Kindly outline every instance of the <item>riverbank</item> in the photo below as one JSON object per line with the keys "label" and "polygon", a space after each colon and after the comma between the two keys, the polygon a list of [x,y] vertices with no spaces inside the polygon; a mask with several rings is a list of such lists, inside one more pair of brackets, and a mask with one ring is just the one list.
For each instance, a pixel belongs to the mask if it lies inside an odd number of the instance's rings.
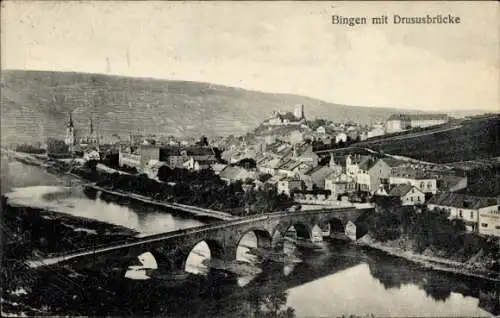
{"label": "riverbank", "polygon": [[500,273],[491,271],[485,269],[483,264],[471,262],[467,263],[459,262],[444,258],[428,255],[419,254],[408,251],[397,246],[399,242],[396,240],[384,243],[375,241],[367,234],[355,242],[356,245],[366,248],[378,250],[395,257],[402,258],[432,270],[446,272],[498,282],[500,282]]}
{"label": "riverbank", "polygon": [[240,218],[224,212],[207,209],[193,206],[186,205],[178,203],[173,203],[161,202],[142,195],[137,194],[123,191],[119,190],[113,190],[91,184],[83,186],[87,189],[91,189],[95,191],[99,191],[103,193],[133,200],[163,208],[178,210],[188,213],[192,214],[197,217],[210,218],[227,221],[236,219]]}

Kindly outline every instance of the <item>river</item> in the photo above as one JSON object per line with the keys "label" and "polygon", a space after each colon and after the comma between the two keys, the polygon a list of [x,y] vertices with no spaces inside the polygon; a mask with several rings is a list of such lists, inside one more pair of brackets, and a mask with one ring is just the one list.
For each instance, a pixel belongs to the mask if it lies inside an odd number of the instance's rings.
{"label": "river", "polygon": [[[321,243],[321,249],[315,250],[305,247],[297,247],[293,240],[286,240],[285,252],[301,261],[280,262],[264,261],[252,254],[246,246],[256,247],[256,237],[249,233],[242,242],[238,251],[238,260],[244,262],[247,266],[239,266],[235,274],[225,275],[209,270],[207,263],[210,257],[209,249],[203,241],[189,255],[186,270],[197,275],[192,275],[180,285],[171,285],[160,279],[151,279],[152,274],[138,266],[130,266],[124,276],[107,280],[100,278],[96,287],[92,277],[81,278],[80,286],[86,286],[85,290],[64,292],[74,296],[62,304],[58,304],[58,314],[83,315],[152,315],[185,317],[225,316],[238,317],[254,316],[289,317],[318,317],[346,315],[407,316],[487,316],[492,315],[480,294],[494,291],[498,286],[481,280],[457,276],[452,274],[425,270],[409,262],[351,245],[328,240]],[[125,206],[85,195],[76,181],[66,177],[57,177],[45,172],[40,168],[8,160],[2,155],[2,193],[9,192],[9,200],[16,204],[47,209],[68,215],[93,219],[127,227],[144,235],[203,225],[201,221],[148,207]],[[41,299],[55,284],[50,274],[39,281],[40,291],[34,290],[37,299]]]}

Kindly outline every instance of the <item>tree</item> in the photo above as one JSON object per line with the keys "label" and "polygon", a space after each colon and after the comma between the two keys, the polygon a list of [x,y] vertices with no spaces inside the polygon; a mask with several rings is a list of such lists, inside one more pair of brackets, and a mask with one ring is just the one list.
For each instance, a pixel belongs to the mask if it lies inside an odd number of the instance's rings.
{"label": "tree", "polygon": [[47,149],[49,153],[67,153],[69,149],[68,147],[63,140],[61,140],[53,138],[48,138],[47,141]]}
{"label": "tree", "polygon": [[259,181],[260,181],[264,183],[270,179],[271,177],[272,179],[272,175],[268,173],[263,174],[259,175],[259,178],[258,176]]}
{"label": "tree", "polygon": [[236,165],[242,167],[246,169],[255,169],[257,165],[255,160],[251,158],[245,158],[236,163]]}
{"label": "tree", "polygon": [[160,181],[167,182],[169,181],[172,175],[172,169],[171,169],[167,166],[161,166],[158,170],[157,176]]}

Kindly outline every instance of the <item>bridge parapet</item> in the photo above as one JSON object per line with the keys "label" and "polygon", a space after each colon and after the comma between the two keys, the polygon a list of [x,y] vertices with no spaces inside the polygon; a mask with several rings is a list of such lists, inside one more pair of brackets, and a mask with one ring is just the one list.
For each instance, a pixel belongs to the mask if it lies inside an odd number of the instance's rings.
{"label": "bridge parapet", "polygon": [[55,255],[44,261],[48,265],[69,262],[79,262],[95,264],[106,260],[107,257],[115,259],[129,259],[137,256],[147,251],[152,251],[160,260],[158,265],[178,269],[183,266],[191,250],[200,242],[205,241],[210,249],[212,257],[228,260],[236,259],[236,250],[243,236],[250,231],[256,234],[258,246],[262,248],[271,248],[278,246],[277,242],[291,226],[295,227],[298,236],[311,239],[313,226],[330,223],[332,228],[343,232],[348,221],[355,221],[364,211],[353,208],[326,208],[328,209],[289,212],[285,211],[246,217],[230,221],[223,221],[192,228],[184,229],[166,233],[135,238],[103,246],[96,246],[90,249],[73,251],[65,255]]}

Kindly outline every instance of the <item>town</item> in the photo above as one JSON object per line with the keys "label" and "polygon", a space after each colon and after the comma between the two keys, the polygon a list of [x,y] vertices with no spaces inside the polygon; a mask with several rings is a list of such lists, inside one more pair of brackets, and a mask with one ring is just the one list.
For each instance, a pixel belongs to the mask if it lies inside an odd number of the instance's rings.
{"label": "town", "polygon": [[205,317],[241,317],[272,318],[323,317],[353,318],[446,316],[485,317],[500,315],[500,115],[498,105],[498,35],[488,27],[498,24],[498,4],[404,4],[387,2],[372,4],[315,2],[306,3],[256,2],[92,2],[5,1],[2,5],[2,69],[0,79],[0,234],[2,244],[0,298],[0,316]]}
{"label": "town", "polygon": [[[468,172],[459,165],[434,163],[373,151],[361,142],[386,138],[411,138],[416,134],[429,134],[458,127],[457,121],[444,114],[394,114],[384,122],[375,123],[370,127],[360,125],[353,122],[337,123],[323,119],[307,120],[305,105],[297,105],[290,111],[275,111],[253,131],[241,136],[184,139],[172,136],[160,137],[150,134],[130,134],[128,140],[117,140],[113,143],[99,135],[90,118],[88,133],[76,134],[71,114],[69,114],[64,138],[52,139],[42,147],[38,145],[11,145],[19,151],[46,152],[48,156],[75,166],[85,166],[92,161],[106,172],[144,174],[153,180],[160,181],[166,170],[160,173],[163,167],[171,172],[175,169],[190,172],[211,171],[215,177],[229,184],[240,183],[245,190],[260,191],[272,191],[278,195],[284,195],[297,206],[310,209],[325,207],[372,206],[373,198],[384,197],[397,199],[401,206],[427,207],[432,210],[443,209],[449,212],[449,218],[463,220],[466,230],[483,235],[500,236],[500,206],[498,193],[490,196],[467,194]],[[247,213],[253,213],[246,207]]]}

